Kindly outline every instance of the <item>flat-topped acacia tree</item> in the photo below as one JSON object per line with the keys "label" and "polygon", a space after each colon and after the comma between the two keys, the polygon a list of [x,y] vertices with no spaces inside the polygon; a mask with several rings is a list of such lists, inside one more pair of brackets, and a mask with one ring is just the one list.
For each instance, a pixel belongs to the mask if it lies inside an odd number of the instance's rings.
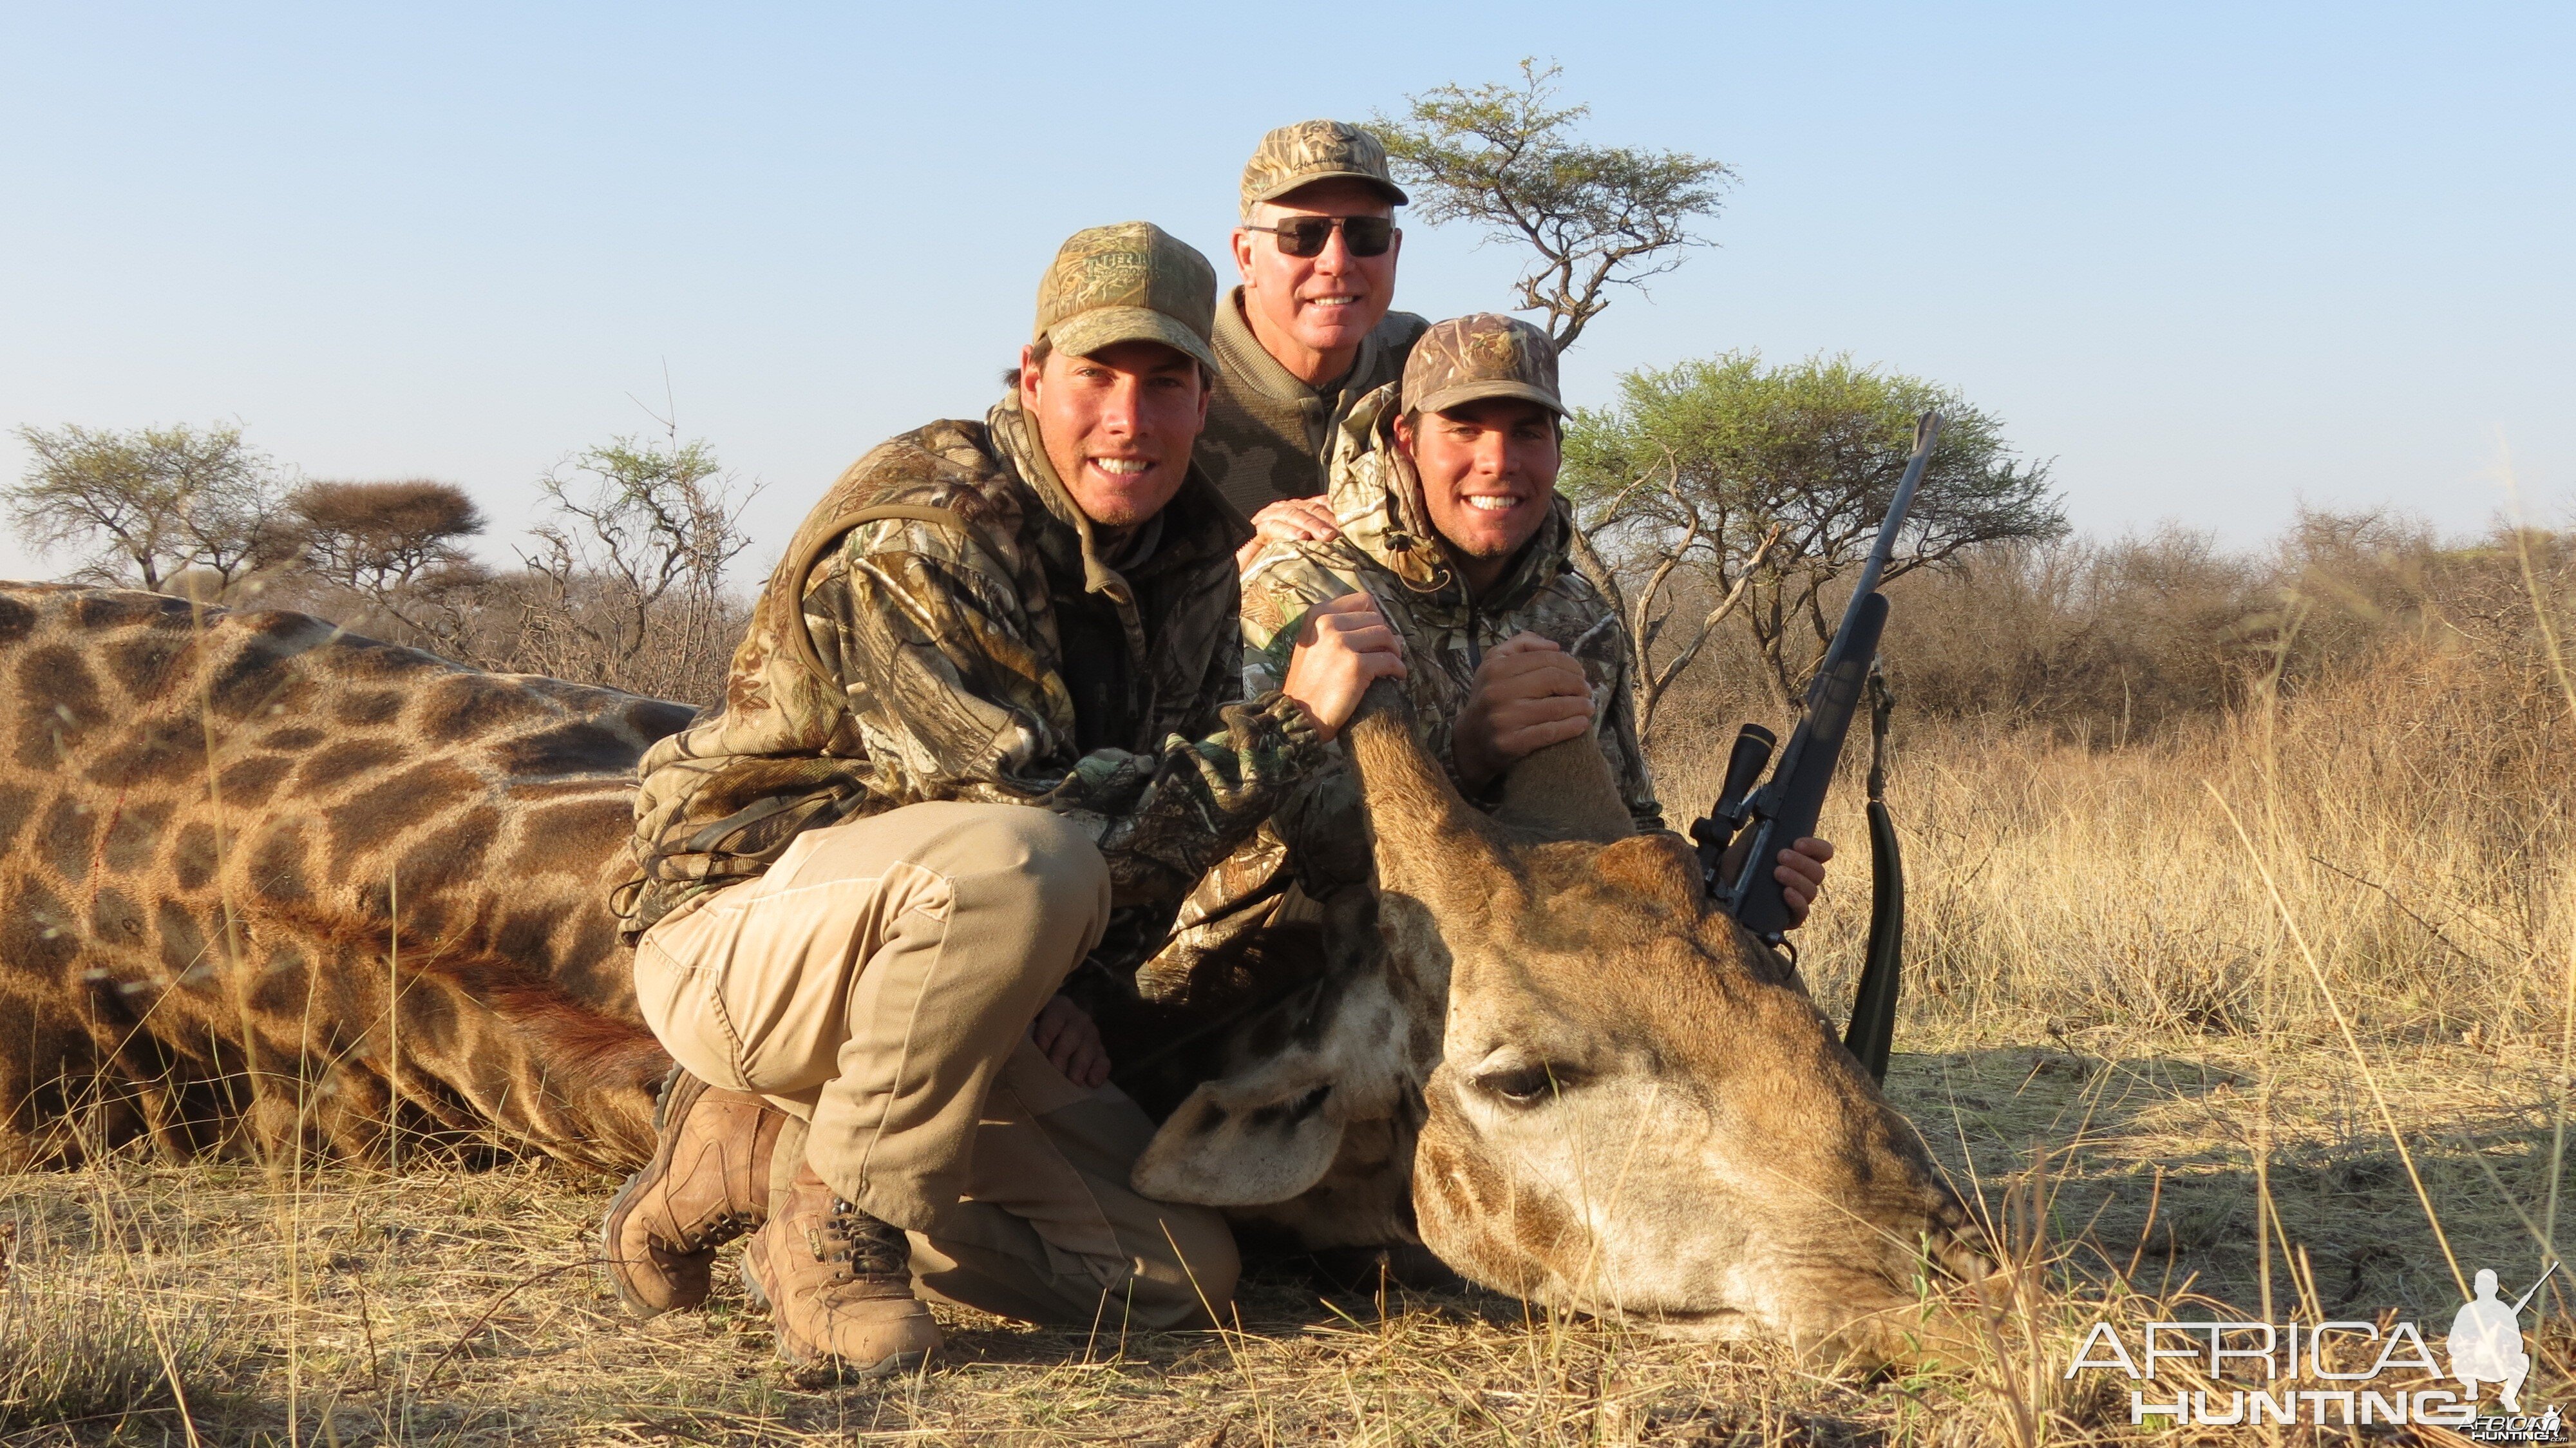
{"label": "flat-topped acacia tree", "polygon": [[1545,312],[1550,338],[1562,353],[1609,304],[1611,286],[1632,286],[1679,266],[1691,246],[1709,244],[1695,228],[1715,216],[1731,173],[1722,163],[1682,152],[1589,144],[1573,132],[1590,107],[1556,105],[1560,67],[1523,59],[1519,83],[1490,83],[1470,89],[1452,83],[1408,97],[1404,116],[1379,115],[1370,123],[1425,222],[1469,221],[1483,227],[1490,239],[1527,247],[1535,256],[1516,283],[1520,310]]}

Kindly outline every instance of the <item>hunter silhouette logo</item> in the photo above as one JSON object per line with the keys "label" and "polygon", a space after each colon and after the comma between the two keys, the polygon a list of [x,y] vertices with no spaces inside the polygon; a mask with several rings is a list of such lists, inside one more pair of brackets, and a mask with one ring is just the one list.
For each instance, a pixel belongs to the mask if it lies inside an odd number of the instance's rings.
{"label": "hunter silhouette logo", "polygon": [[[2499,1296],[2497,1272],[2485,1268],[2476,1273],[2474,1294],[2454,1315],[2446,1341],[2448,1373],[2414,1323],[2401,1320],[2385,1329],[2367,1320],[2274,1324],[2245,1321],[2157,1322],[2142,1324],[2135,1353],[2112,1323],[2095,1323],[2063,1375],[2070,1379],[2083,1370],[2117,1369],[2137,1381],[2174,1380],[2173,1365],[2187,1361],[2207,1388],[2131,1389],[2131,1424],[2162,1416],[2179,1425],[2408,1424],[2449,1426],[2478,1442],[2563,1442],[2566,1426],[2557,1406],[2526,1417],[2519,1396],[2533,1365],[2522,1338],[2520,1316],[2559,1267],[2554,1261],[2522,1296],[2508,1303]],[[2308,1376],[2330,1385],[2322,1389],[2235,1387],[2221,1381],[2232,1358],[2241,1380],[2257,1363],[2266,1382]],[[2331,1369],[2322,1348],[2330,1341],[2345,1347],[2377,1343],[2377,1355],[2360,1372]],[[2481,1385],[2495,1385],[2504,1415],[2479,1416]],[[2420,1374],[2410,1384],[2381,1376],[2393,1368]],[[2447,1378],[2461,1390],[2422,1385]]]}
{"label": "hunter silhouette logo", "polygon": [[2559,1264],[2553,1263],[2531,1289],[2509,1306],[2497,1299],[2498,1276],[2492,1269],[2481,1269],[2475,1277],[2475,1296],[2456,1313],[2446,1344],[2451,1357],[2452,1375],[2462,1383],[2466,1398],[2477,1401],[2480,1381],[2501,1383],[2501,1402],[2509,1413],[2520,1413],[2519,1391],[2529,1373],[2530,1359],[2524,1350],[2519,1323],[2520,1313]]}

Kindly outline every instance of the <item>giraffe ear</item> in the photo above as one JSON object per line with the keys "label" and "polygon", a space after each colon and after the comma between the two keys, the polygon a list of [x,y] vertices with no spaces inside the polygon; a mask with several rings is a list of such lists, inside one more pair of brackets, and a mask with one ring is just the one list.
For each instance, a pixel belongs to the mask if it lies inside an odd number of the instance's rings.
{"label": "giraffe ear", "polygon": [[1148,1197],[1218,1206],[1253,1206],[1287,1201],[1314,1186],[1332,1166],[1342,1147],[1346,1123],[1391,1115],[1408,1079],[1406,1012],[1391,993],[1382,967],[1375,962],[1330,979],[1312,998],[1295,997],[1235,1029],[1238,1068],[1198,1086],[1160,1128],[1131,1171],[1131,1185]]}
{"label": "giraffe ear", "polygon": [[1215,1206],[1250,1206],[1283,1202],[1302,1193],[1323,1177],[1340,1149],[1346,1121],[1335,1087],[1319,1061],[1303,1056],[1283,1058],[1248,1076],[1201,1083],[1168,1119],[1131,1170],[1131,1184],[1141,1194],[1155,1199]]}

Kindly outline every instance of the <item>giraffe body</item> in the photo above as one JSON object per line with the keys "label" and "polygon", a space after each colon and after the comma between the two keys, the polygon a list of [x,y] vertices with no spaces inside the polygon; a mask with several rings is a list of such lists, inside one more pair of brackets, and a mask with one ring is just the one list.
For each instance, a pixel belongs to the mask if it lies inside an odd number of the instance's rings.
{"label": "giraffe body", "polygon": [[[177,1152],[296,1142],[381,1157],[392,1111],[411,1129],[622,1169],[651,1151],[651,1088],[668,1062],[639,1019],[606,888],[625,874],[637,757],[689,719],[684,707],[544,679],[482,674],[292,614],[203,612],[156,595],[48,586],[0,588],[0,1170],[148,1136]],[[1829,1031],[1798,981],[1728,920],[1703,913],[1690,848],[1671,835],[1635,835],[1597,746],[1574,740],[1516,766],[1496,819],[1471,811],[1414,740],[1399,695],[1382,700],[1345,735],[1363,784],[1381,893],[1375,953],[1333,965],[1310,992],[1237,1029],[1137,1164],[1136,1186],[1166,1200],[1205,1201],[1316,1244],[1421,1241],[1467,1275],[1516,1295],[1689,1334],[1776,1336],[1831,1355],[1896,1360],[1970,1341],[1910,1285],[1926,1268],[1982,1276],[1966,1218],[1905,1124]]]}
{"label": "giraffe body", "polygon": [[688,722],[686,707],[547,679],[486,674],[291,613],[206,611],[158,594],[3,583],[0,590],[0,1077],[0,1165],[71,1160],[143,1135],[174,1153],[307,1145],[365,1158],[423,1136],[623,1168],[650,1152],[652,1090],[668,1063],[633,1009],[628,960],[602,892],[630,830],[634,761],[651,742]]}

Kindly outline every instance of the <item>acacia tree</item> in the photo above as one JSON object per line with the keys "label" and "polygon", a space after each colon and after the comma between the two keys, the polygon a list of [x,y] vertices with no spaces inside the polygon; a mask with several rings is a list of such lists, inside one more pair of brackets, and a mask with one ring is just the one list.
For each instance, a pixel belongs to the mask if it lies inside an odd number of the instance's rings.
{"label": "acacia tree", "polygon": [[1693,226],[1715,215],[1731,172],[1721,163],[1681,152],[1587,145],[1573,138],[1573,125],[1589,114],[1588,105],[1557,106],[1559,68],[1522,60],[1520,83],[1490,83],[1470,90],[1452,83],[1411,97],[1402,119],[1380,114],[1370,123],[1425,222],[1474,221],[1494,240],[1527,246],[1537,255],[1516,283],[1522,309],[1546,312],[1551,338],[1561,353],[1608,304],[1611,285],[1633,286],[1679,265],[1688,246],[1707,244]]}
{"label": "acacia tree", "polygon": [[726,567],[750,542],[738,521],[753,492],[739,495],[706,442],[679,443],[675,432],[667,441],[621,437],[570,458],[539,481],[552,516],[529,531],[538,546],[521,554],[533,588],[523,599],[516,653],[523,668],[669,698],[712,698],[737,622],[724,585]]}
{"label": "acacia tree", "polygon": [[[1784,710],[1821,659],[1834,627],[1835,585],[1867,554],[1908,459],[1917,415],[1938,407],[1945,423],[1886,578],[1892,580],[1986,542],[2055,537],[2066,529],[2043,463],[2019,460],[2004,441],[2000,421],[1934,382],[1853,364],[1845,355],[1774,367],[1748,352],[1624,374],[1617,405],[1579,411],[1568,430],[1562,488],[1579,508],[1578,550],[1623,619],[1639,662],[1641,728],[1660,694],[1730,611],[1745,618],[1769,694]],[[1672,629],[1686,594],[1718,605],[1699,614],[1697,628]]]}
{"label": "acacia tree", "polygon": [[463,657],[474,595],[491,576],[463,547],[463,540],[482,533],[487,520],[472,500],[459,486],[426,478],[372,483],[335,481],[309,483],[288,500],[300,527],[305,569],[366,599],[377,611],[406,626],[451,657]]}
{"label": "acacia tree", "polygon": [[22,425],[16,434],[32,456],[21,482],[0,492],[24,541],[40,549],[74,547],[86,554],[74,577],[163,589],[191,569],[207,570],[220,590],[230,590],[251,572],[293,560],[293,529],[283,527],[283,488],[271,460],[245,443],[238,428],[215,426],[201,432],[184,424],[126,432],[69,425],[54,430]]}

